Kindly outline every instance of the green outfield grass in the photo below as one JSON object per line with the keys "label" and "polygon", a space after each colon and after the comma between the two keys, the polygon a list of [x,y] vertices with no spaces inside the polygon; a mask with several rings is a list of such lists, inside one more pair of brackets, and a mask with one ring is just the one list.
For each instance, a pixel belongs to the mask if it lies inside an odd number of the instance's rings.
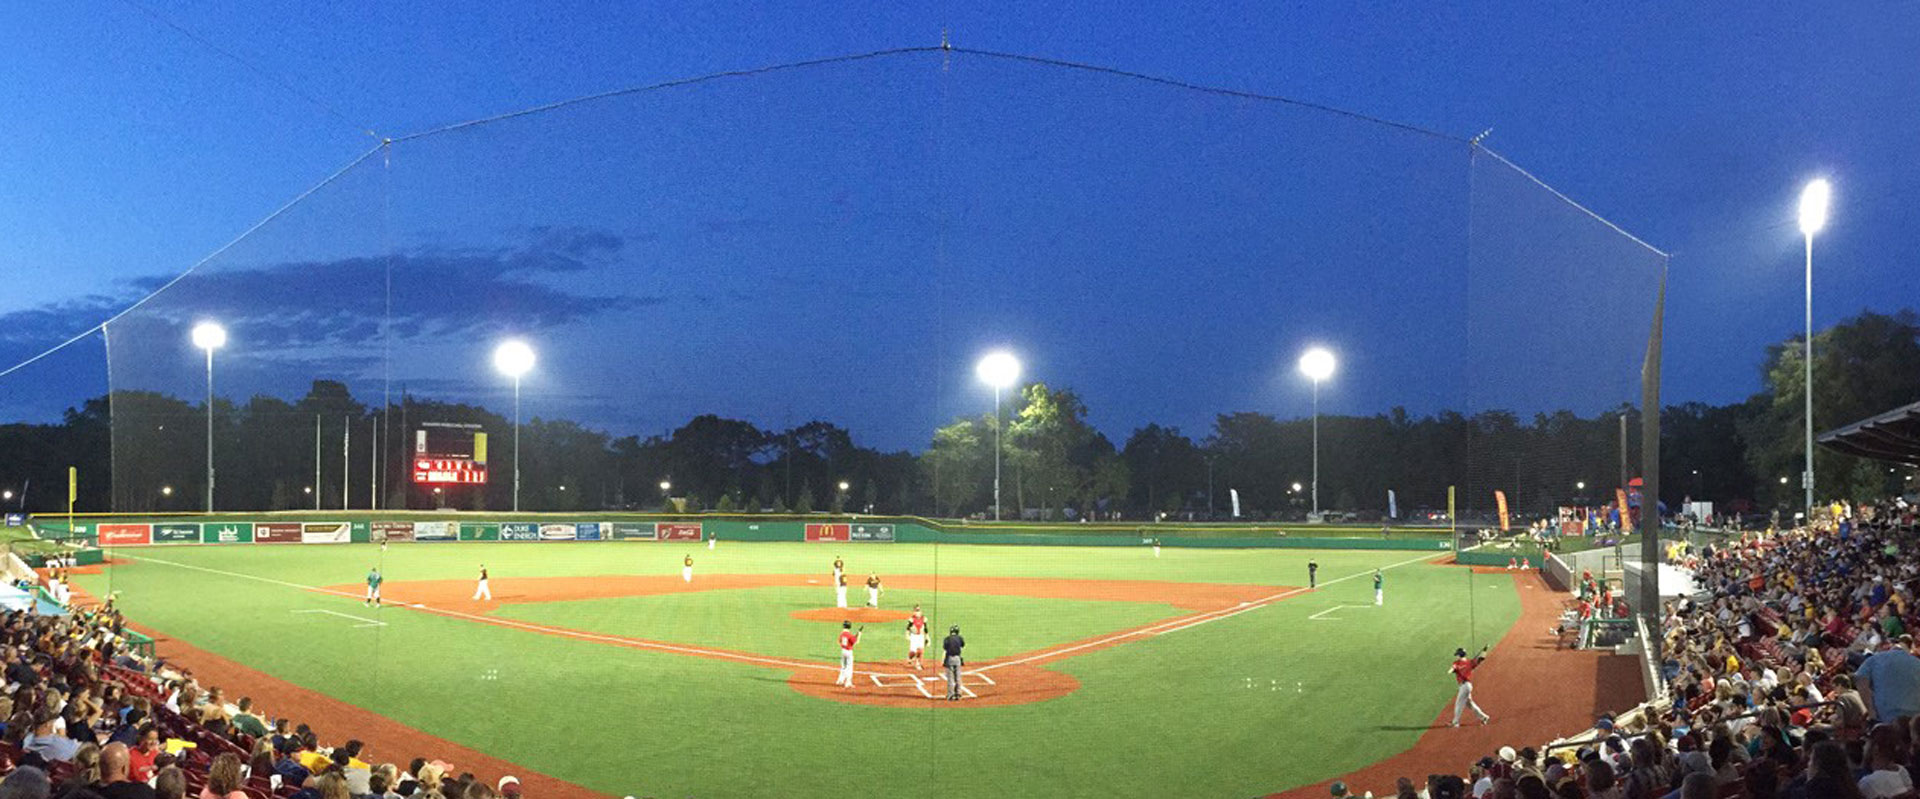
{"label": "green outfield grass", "polygon": [[[723,542],[718,550],[662,543],[497,544],[296,545],[115,548],[128,562],[78,580],[89,592],[115,591],[130,618],[179,639],[478,750],[617,796],[896,796],[952,791],[1001,796],[1249,796],[1305,784],[1359,768],[1409,747],[1453,695],[1443,667],[1454,647],[1494,641],[1517,619],[1519,600],[1510,580],[1413,560],[1426,554],[1386,551],[1234,550],[1115,548]],[[1057,660],[1049,666],[1079,679],[1080,690],[1043,703],[953,712],[851,705],[802,695],[786,685],[784,673],[753,665],[605,645],[393,607],[375,612],[386,627],[356,627],[351,620],[301,609],[366,615],[359,601],[300,588],[355,583],[378,561],[392,581],[467,579],[482,560],[501,582],[520,576],[676,575],[687,552],[695,553],[700,574],[824,574],[834,554],[845,556],[850,572],[1253,584],[1283,587],[1304,584],[1307,559],[1321,564],[1322,588],[1214,622]],[[504,606],[501,616],[581,629],[831,662],[833,625],[791,619],[791,610],[827,605],[826,593],[800,586]],[[971,655],[986,658],[1136,626],[1187,612],[1162,604],[890,590],[887,605],[921,601],[940,617],[965,616]],[[1371,608],[1371,570],[1387,566],[1388,606]],[[325,736],[347,736],[311,719]]]}

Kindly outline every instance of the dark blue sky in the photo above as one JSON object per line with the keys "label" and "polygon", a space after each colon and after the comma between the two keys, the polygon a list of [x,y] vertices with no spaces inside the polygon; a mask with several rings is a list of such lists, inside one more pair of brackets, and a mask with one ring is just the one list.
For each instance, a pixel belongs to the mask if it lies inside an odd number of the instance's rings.
{"label": "dark blue sky", "polygon": [[[1215,411],[1305,412],[1307,392],[1288,367],[1301,347],[1321,341],[1341,351],[1345,368],[1322,394],[1327,410],[1602,407],[1631,399],[1641,298],[1614,282],[1653,263],[1495,164],[1469,163],[1463,145],[1331,117],[992,59],[913,55],[599,105],[396,147],[392,162],[369,161],[129,320],[114,340],[116,384],[191,393],[198,372],[170,327],[195,314],[240,319],[222,394],[295,393],[313,373],[378,384],[380,281],[395,267],[395,377],[417,391],[498,405],[501,387],[484,370],[486,344],[509,332],[536,338],[546,361],[529,383],[530,412],[575,416],[620,432],[653,432],[705,409],[776,425],[828,417],[881,447],[920,446],[931,424],[982,405],[969,362],[988,346],[1011,344],[1029,358],[1031,376],[1079,389],[1110,436],[1155,419],[1200,433]],[[1698,5],[1641,15],[1518,4],[1471,9],[1193,8],[1147,4],[888,4],[784,9],[743,2],[677,10],[616,4],[327,4],[286,13],[241,3],[152,3],[158,12],[260,69],[257,73],[121,2],[0,7],[11,143],[0,160],[0,357],[9,365],[91,324],[143,287],[194,262],[374,144],[365,127],[387,137],[587,93],[722,70],[935,42],[944,26],[958,45],[1081,61],[1332,105],[1464,137],[1490,127],[1489,147],[1672,254],[1666,400],[1732,401],[1754,391],[1763,346],[1799,328],[1800,242],[1791,217],[1799,184],[1818,173],[1836,181],[1833,222],[1816,246],[1816,321],[1916,304],[1913,144],[1920,134],[1920,10],[1893,2],[1811,10]],[[107,386],[98,342],[0,379],[0,418],[43,418]]]}

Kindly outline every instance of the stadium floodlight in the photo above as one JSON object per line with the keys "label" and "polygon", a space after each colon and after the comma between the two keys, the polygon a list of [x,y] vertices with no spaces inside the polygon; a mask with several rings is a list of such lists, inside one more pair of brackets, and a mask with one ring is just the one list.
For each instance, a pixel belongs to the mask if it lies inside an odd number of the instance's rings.
{"label": "stadium floodlight", "polygon": [[203,321],[192,327],[190,335],[193,345],[204,350],[206,354],[206,387],[207,391],[206,406],[207,417],[206,428],[206,479],[205,502],[207,512],[212,513],[215,476],[213,457],[213,352],[227,343],[227,332],[220,324],[210,321]]}
{"label": "stadium floodlight", "polygon": [[994,424],[995,444],[993,497],[994,501],[994,517],[996,521],[1000,520],[1002,511],[1001,490],[1002,425],[1001,412],[1001,394],[1003,390],[1012,387],[1019,380],[1022,365],[1015,356],[1005,351],[996,351],[983,356],[976,366],[976,374],[979,379],[994,389]]}
{"label": "stadium floodlight", "polygon": [[839,491],[844,492],[848,491],[850,487],[849,481],[842,480],[837,483]]}
{"label": "stadium floodlight", "polygon": [[1584,491],[1586,488],[1586,481],[1576,481],[1576,490],[1580,491]]}
{"label": "stadium floodlight", "polygon": [[0,491],[0,500],[10,501],[13,499],[14,493],[11,489]]}
{"label": "stadium floodlight", "polygon": [[1813,412],[1812,385],[1812,275],[1812,257],[1813,237],[1826,225],[1831,197],[1831,185],[1825,178],[1816,178],[1805,186],[1800,196],[1798,214],[1805,245],[1805,335],[1803,352],[1805,461],[1802,479],[1805,496],[1805,513],[1811,518],[1814,500]]}
{"label": "stadium floodlight", "polygon": [[510,339],[498,345],[493,353],[493,363],[497,370],[513,379],[514,391],[514,448],[512,506],[513,511],[518,512],[521,479],[519,462],[520,448],[520,409],[521,379],[535,364],[535,355],[531,347],[524,341],[517,339]]}
{"label": "stadium floodlight", "polygon": [[671,491],[672,485],[669,480],[662,480],[659,484],[660,489],[663,493]]}
{"label": "stadium floodlight", "polygon": [[1298,368],[1313,384],[1313,454],[1312,458],[1313,470],[1311,481],[1311,501],[1313,515],[1318,516],[1320,509],[1318,501],[1318,397],[1320,384],[1332,376],[1336,368],[1336,357],[1327,349],[1317,346],[1308,349],[1299,359]]}
{"label": "stadium floodlight", "polygon": [[1293,482],[1291,485],[1292,492],[1296,493],[1300,492],[1303,488],[1302,484],[1298,482]]}

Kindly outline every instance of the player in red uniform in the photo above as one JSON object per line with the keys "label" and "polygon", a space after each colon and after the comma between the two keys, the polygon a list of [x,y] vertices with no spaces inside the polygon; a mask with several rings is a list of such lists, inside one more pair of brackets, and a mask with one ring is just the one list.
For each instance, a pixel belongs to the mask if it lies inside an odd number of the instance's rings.
{"label": "player in red uniform", "polygon": [[907,659],[907,665],[917,671],[923,669],[922,656],[927,636],[927,621],[921,610],[920,606],[916,604],[907,623],[908,654]]}
{"label": "player in red uniform", "polygon": [[839,637],[839,643],[841,651],[841,662],[839,674],[835,685],[851,689],[853,685],[854,648],[858,642],[860,633],[853,630],[850,621],[843,621],[843,630]]}
{"label": "player in red uniform", "polygon": [[1462,711],[1470,707],[1484,725],[1490,721],[1490,717],[1474,701],[1472,695],[1472,673],[1486,658],[1488,648],[1484,647],[1476,657],[1468,658],[1466,649],[1457,649],[1455,655],[1456,659],[1450,667],[1450,672],[1458,682],[1458,689],[1454,714],[1451,726],[1458,727]]}

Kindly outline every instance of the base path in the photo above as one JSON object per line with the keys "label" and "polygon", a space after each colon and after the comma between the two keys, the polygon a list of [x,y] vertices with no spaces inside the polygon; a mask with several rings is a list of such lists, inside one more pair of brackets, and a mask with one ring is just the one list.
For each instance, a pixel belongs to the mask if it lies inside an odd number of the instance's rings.
{"label": "base path", "polygon": [[[1599,714],[1622,711],[1645,700],[1637,657],[1593,650],[1563,650],[1551,629],[1558,621],[1566,595],[1553,591],[1536,572],[1497,570],[1512,576],[1521,599],[1522,614],[1474,673],[1475,700],[1494,720],[1482,726],[1467,713],[1460,728],[1451,728],[1453,702],[1451,689],[1436,720],[1409,750],[1340,778],[1357,795],[1371,790],[1376,796],[1391,796],[1397,779],[1404,776],[1422,784],[1428,773],[1466,774],[1473,761],[1495,754],[1501,746],[1531,747],[1590,728]],[[1329,795],[1330,780],[1273,794],[1268,799],[1321,799]],[[1442,671],[1446,664],[1434,664],[1435,679],[1451,681]]]}

